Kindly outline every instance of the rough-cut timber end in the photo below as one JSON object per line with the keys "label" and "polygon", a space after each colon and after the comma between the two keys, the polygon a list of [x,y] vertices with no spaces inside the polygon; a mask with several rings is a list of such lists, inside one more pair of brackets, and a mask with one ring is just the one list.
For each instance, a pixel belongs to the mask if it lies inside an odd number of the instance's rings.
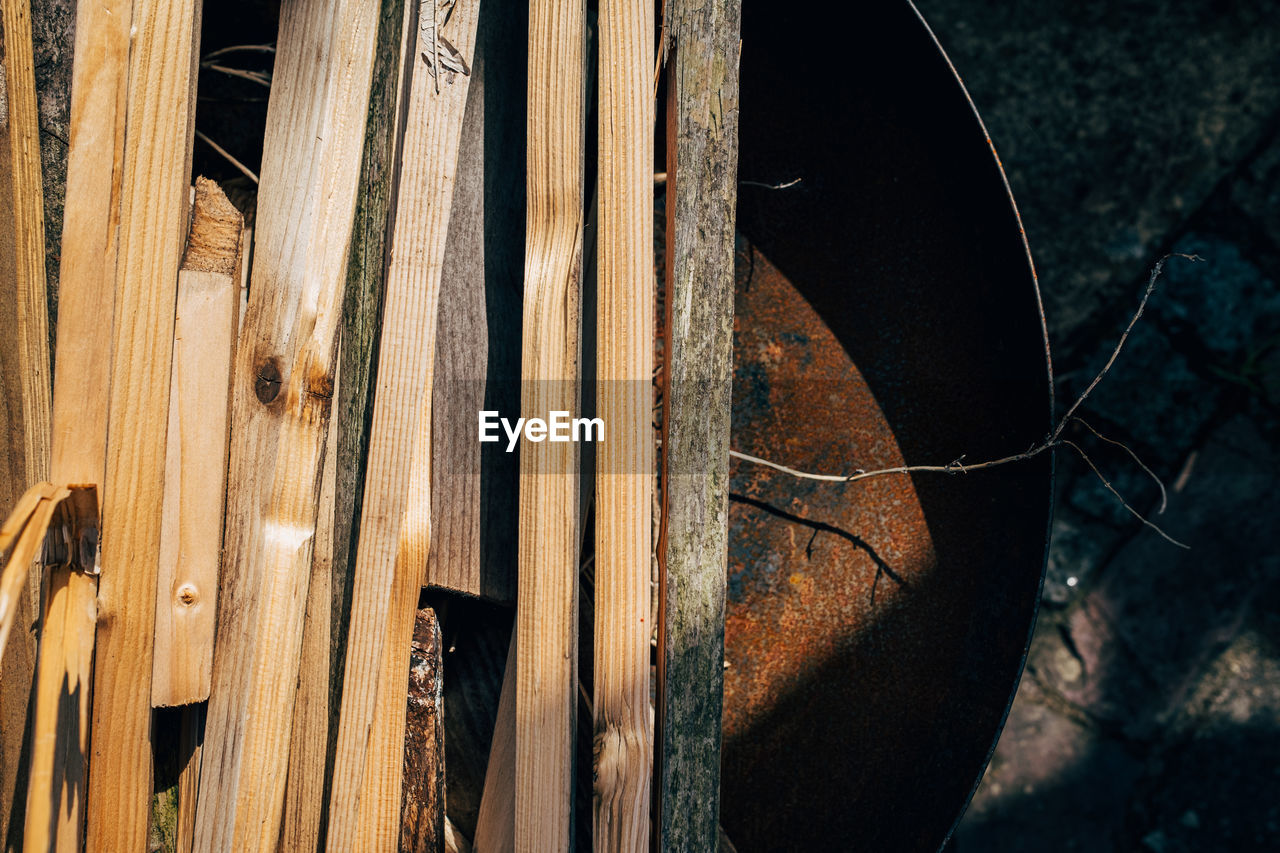
{"label": "rough-cut timber end", "polygon": [[239,260],[243,218],[240,212],[229,200],[217,183],[204,177],[197,177],[195,185],[195,198],[186,248],[180,269],[232,275]]}

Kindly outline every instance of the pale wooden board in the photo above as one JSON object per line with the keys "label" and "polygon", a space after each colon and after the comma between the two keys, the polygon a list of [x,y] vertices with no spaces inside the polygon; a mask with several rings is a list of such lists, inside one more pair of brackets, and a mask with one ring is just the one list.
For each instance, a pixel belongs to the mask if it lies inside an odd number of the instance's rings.
{"label": "pale wooden board", "polygon": [[[112,338],[105,330],[114,318],[116,258],[125,134],[125,116],[132,9],[132,0],[77,4],[71,102],[71,127],[59,276],[59,314],[51,446],[50,478],[58,483],[102,484],[105,472]],[[50,608],[55,602],[45,602],[41,654],[46,663],[38,664],[33,717],[54,727],[32,734],[32,767],[49,766],[49,773],[28,783],[27,824],[30,829],[33,807],[38,809],[34,823],[48,831],[50,813],[66,816],[60,842],[77,850],[83,837],[86,775],[84,750],[88,731],[88,667],[92,662],[93,623],[63,624],[65,630],[51,631]],[[89,578],[60,580],[54,588],[73,601],[57,603],[57,609],[87,618],[95,606],[97,580]],[[80,689],[81,702],[66,702],[63,686]],[[67,784],[53,785],[59,775]],[[69,789],[78,795],[63,799]]]}
{"label": "pale wooden board", "polygon": [[649,710],[652,473],[654,469],[654,436],[651,428],[654,320],[653,227],[653,4],[639,0],[603,0],[599,16],[599,216],[597,284],[597,413],[604,423],[604,440],[596,450],[595,524],[596,536],[593,696],[594,846],[597,851],[648,851],[653,740]]}
{"label": "pale wooden board", "polygon": [[[6,330],[0,334],[0,515],[8,512],[29,485],[47,479],[50,447],[51,384],[45,292],[44,223],[38,121],[33,65],[29,0],[0,1],[0,26],[2,30],[5,111],[0,124],[0,328]],[[21,829],[26,786],[22,765],[36,661],[35,634],[32,627],[39,609],[39,565],[33,561],[24,574],[5,653],[0,659],[0,843]]]}
{"label": "pale wooden board", "polygon": [[658,815],[661,850],[716,849],[718,829],[725,595],[728,530],[728,460],[731,399],[734,276],[734,224],[736,195],[740,0],[674,1],[666,9],[675,52],[668,58],[667,269],[663,459],[664,469],[663,535],[660,556],[664,568],[658,682]]}
{"label": "pale wooden board", "polygon": [[376,0],[289,0],[283,3],[264,146],[249,302],[235,362],[232,440],[223,578],[196,826],[196,848],[203,851],[274,850],[279,838],[321,475],[322,449],[327,433],[348,246],[356,198],[378,12]]}
{"label": "pale wooden board", "polygon": [[[151,697],[156,583],[163,495],[176,282],[186,234],[190,179],[191,117],[195,103],[195,60],[198,49],[199,6],[182,0],[135,0],[130,23],[129,79],[127,101],[120,202],[105,485],[102,491],[102,572],[98,589],[98,627],[94,657],[94,714],[91,721],[86,843],[90,850],[134,850],[147,844],[153,765],[151,753]],[[63,367],[59,348],[59,376]]]}
{"label": "pale wooden board", "polygon": [[88,728],[79,729],[70,743],[59,721],[64,719],[83,720],[88,718],[92,679],[96,579],[75,569],[61,567],[50,570],[42,621],[41,651],[37,679],[37,714],[33,724],[31,765],[23,849],[75,853],[81,851],[80,808],[63,806],[81,802],[86,769],[84,763],[89,737]]}
{"label": "pale wooden board", "polygon": [[331,418],[326,443],[305,621],[297,693],[294,706],[283,823],[279,845],[280,852],[318,850],[322,830],[330,708],[329,656],[331,623],[334,525],[336,498],[338,418]]}
{"label": "pale wooden board", "polygon": [[[436,310],[470,75],[431,77],[418,45],[414,51],[383,310],[382,334],[353,590],[329,819],[328,850],[343,851],[358,843],[383,846],[398,840],[409,641],[426,563],[430,536],[431,387],[435,356]],[[469,67],[473,62],[479,0],[458,2],[441,34],[458,50]]]}
{"label": "pale wooden board", "polygon": [[[573,788],[573,743],[576,711],[577,581],[579,542],[577,444],[527,441],[520,450],[519,562],[517,645],[515,840],[517,850],[562,851],[571,845],[570,805]],[[578,411],[580,293],[583,238],[583,180],[585,3],[578,1],[534,0],[530,3],[527,138],[527,201],[521,415],[546,418],[551,410]]]}
{"label": "pale wooden board", "polygon": [[183,705],[207,699],[211,679],[227,468],[231,371],[239,313],[242,218],[213,182],[202,179],[198,183],[187,252],[177,282],[163,511],[156,599],[155,648],[151,700],[154,707]]}

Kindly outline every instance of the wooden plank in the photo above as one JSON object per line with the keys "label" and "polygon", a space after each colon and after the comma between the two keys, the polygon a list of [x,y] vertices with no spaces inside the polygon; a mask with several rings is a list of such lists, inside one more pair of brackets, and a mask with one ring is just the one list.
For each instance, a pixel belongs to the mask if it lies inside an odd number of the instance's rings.
{"label": "wooden plank", "polygon": [[46,561],[52,564],[42,606],[40,653],[37,671],[27,807],[23,844],[25,849],[75,851],[80,850],[83,795],[88,726],[75,725],[88,719],[96,613],[96,579],[82,567],[95,567],[99,511],[96,486],[80,487],[54,487],[57,493],[43,502],[22,536],[33,534],[38,538],[46,524],[52,528],[46,539]]}
{"label": "wooden plank", "polygon": [[516,660],[516,635],[513,633],[504,674],[486,772],[482,797],[474,840],[475,849],[491,853],[507,853],[514,850],[516,726],[515,722]]}
{"label": "wooden plank", "polygon": [[[577,603],[579,542],[577,444],[527,441],[520,450],[519,560],[517,647],[515,842],[517,850],[564,851],[571,846],[570,806],[573,789],[573,745],[576,711]],[[526,181],[526,233],[521,416],[546,418],[551,411],[578,411],[581,274],[583,231],[583,172],[585,3],[534,0],[530,3]]]}
{"label": "wooden plank", "polygon": [[443,710],[443,651],[440,626],[435,613],[429,606],[417,610],[410,659],[407,714],[404,748],[404,783],[399,850],[420,853],[435,853],[443,847],[446,839],[445,818],[445,766]]}
{"label": "wooden plank", "polygon": [[151,695],[155,610],[177,275],[184,245],[189,204],[191,132],[198,48],[199,4],[177,0],[135,0],[131,16],[127,114],[120,203],[105,484],[102,507],[103,551],[97,606],[100,619],[94,654],[94,714],[91,722],[86,844],[90,850],[135,850],[147,845],[152,788]]}
{"label": "wooden plank", "polygon": [[649,708],[651,564],[652,540],[651,517],[655,437],[651,428],[654,319],[653,232],[653,4],[642,0],[605,0],[600,6],[599,115],[599,209],[597,316],[597,413],[604,423],[604,441],[598,446],[595,503],[596,534],[593,704],[594,847],[598,851],[648,851],[653,741]]}
{"label": "wooden plank", "polygon": [[503,603],[515,603],[517,458],[500,446],[476,442],[476,417],[479,410],[517,411],[519,404],[518,390],[524,219],[523,190],[525,44],[528,24],[523,19],[523,5],[482,4],[477,30],[476,54],[464,120],[440,294],[432,411],[432,537],[425,584]]}
{"label": "wooden plank", "polygon": [[282,6],[258,202],[250,298],[236,359],[225,562],[197,817],[196,848],[205,851],[274,850],[279,837],[321,477],[322,450],[327,434],[348,247],[355,207],[378,12],[377,0],[287,0]]}
{"label": "wooden plank", "polygon": [[[339,419],[332,589],[330,668],[330,708],[339,707],[354,566],[372,410],[372,386],[380,322],[395,171],[394,162],[401,137],[405,91],[405,62],[416,56],[409,41],[417,37],[418,5],[404,0],[381,0],[360,178],[360,190],[353,226],[342,317],[339,388],[335,398],[335,414]],[[338,721],[334,714],[329,729],[329,754],[336,744]]]}
{"label": "wooden plank", "polygon": [[179,737],[179,759],[181,763],[177,790],[178,802],[176,826],[175,853],[190,853],[194,850],[195,818],[198,795],[206,706],[201,703],[183,709]]}
{"label": "wooden plank", "polygon": [[177,284],[163,510],[155,614],[155,649],[150,700],[155,707],[183,705],[208,699],[211,676],[227,470],[231,373],[239,311],[242,217],[214,182],[200,177],[197,182],[189,236]]}
{"label": "wooden plank", "polygon": [[322,835],[328,737],[330,717],[330,670],[329,661],[332,595],[333,532],[336,506],[337,450],[339,418],[331,418],[326,443],[309,589],[304,626],[297,693],[294,706],[283,822],[278,850],[282,853],[319,850]]}
{"label": "wooden plank", "polygon": [[[11,331],[0,338],[0,425],[5,450],[0,459],[0,512],[9,510],[29,485],[47,479],[50,452],[51,384],[46,291],[43,196],[29,0],[1,0],[0,5],[0,67],[3,71],[3,107],[0,111],[0,283],[0,325]],[[21,722],[10,716],[7,702],[0,713],[5,725],[4,743],[0,745],[0,813],[6,813],[13,782],[9,776],[9,742],[16,724],[19,739],[25,727],[25,712],[20,712]],[[39,572],[33,566],[27,586],[26,615],[30,617],[38,606]],[[6,687],[17,687],[18,671],[6,669]],[[23,679],[28,683],[21,700],[24,707],[32,676],[27,665]],[[34,644],[29,638],[24,656],[34,662]]]}
{"label": "wooden plank", "polygon": [[92,678],[96,579],[73,567],[59,566],[50,570],[46,606],[42,613],[41,650],[37,680],[37,712],[32,739],[32,756],[23,849],[79,853],[81,846],[82,795],[89,735],[88,727],[78,730],[70,743],[59,719],[88,719]]}
{"label": "wooden plank", "polygon": [[[132,0],[77,4],[72,78],[70,135],[59,274],[59,314],[49,477],[57,483],[103,484],[105,472],[112,338],[103,328],[114,318],[117,238],[120,216]],[[32,848],[55,831],[46,815],[62,816],[57,843],[64,849],[80,849],[84,830],[85,750],[89,728],[89,672],[95,628],[89,618],[96,613],[97,577],[76,572],[95,569],[94,565],[66,567],[49,585],[42,605],[41,660],[38,664],[32,718],[41,722],[32,733],[32,768],[49,767],[29,776],[26,829],[40,833]],[[67,622],[66,613],[82,618]]]}
{"label": "wooden plank", "polygon": [[662,850],[717,849],[723,665],[729,432],[731,407],[734,241],[737,153],[739,36],[741,9],[740,0],[671,0],[665,16],[675,46],[668,59],[667,268],[662,510],[658,722],[659,766],[656,774],[660,843]]}
{"label": "wooden plank", "polygon": [[[415,57],[411,75],[385,294],[376,391],[349,624],[327,843],[328,850],[350,850],[357,838],[382,846],[399,838],[406,682],[409,644],[429,546],[431,389],[435,355],[436,310],[470,72],[455,74]],[[462,67],[469,69],[473,59],[479,0],[466,0],[455,5],[450,16],[435,18],[433,30],[422,29],[426,43],[415,46],[415,53],[429,53],[431,32],[456,49]]]}

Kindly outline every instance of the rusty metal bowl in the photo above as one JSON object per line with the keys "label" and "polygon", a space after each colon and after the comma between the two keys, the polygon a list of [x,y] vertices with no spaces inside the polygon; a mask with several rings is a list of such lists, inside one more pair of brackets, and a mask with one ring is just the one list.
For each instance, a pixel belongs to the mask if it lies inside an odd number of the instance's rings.
{"label": "rusty metal bowl", "polygon": [[[823,17],[823,3],[744,4],[740,178],[771,185],[802,179],[785,190],[744,183],[740,192],[733,446],[806,472],[839,473],[909,464],[971,463],[1022,451],[1045,437],[1052,417],[1052,384],[1040,298],[1020,223],[997,157],[961,82],[918,12],[907,2],[859,4],[854,27]],[[741,851],[789,850],[929,851],[943,846],[988,760],[1019,677],[1039,598],[1051,510],[1052,458],[1048,453],[1031,460],[970,473],[889,475],[853,483],[817,482],[736,461],[732,481],[722,814],[727,835]]]}

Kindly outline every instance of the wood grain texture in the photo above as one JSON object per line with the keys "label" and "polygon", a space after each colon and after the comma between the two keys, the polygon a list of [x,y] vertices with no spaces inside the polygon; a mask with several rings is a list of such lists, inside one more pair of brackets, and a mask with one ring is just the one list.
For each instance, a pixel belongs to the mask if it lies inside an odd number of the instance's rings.
{"label": "wood grain texture", "polygon": [[36,557],[55,508],[70,492],[64,487],[57,487],[47,482],[41,482],[28,489],[19,499],[13,511],[0,528],[0,553],[7,553],[0,576],[0,658],[4,655],[9,637],[26,600],[26,584],[30,566]]}
{"label": "wood grain texture", "polygon": [[194,853],[195,818],[198,796],[206,705],[200,703],[182,709],[179,739],[179,756],[180,765],[177,794],[178,806],[176,818],[175,853]]}
{"label": "wood grain texture", "polygon": [[191,118],[195,102],[195,63],[198,52],[199,4],[177,0],[136,0],[132,13],[128,95],[120,202],[106,469],[102,508],[102,572],[98,588],[98,627],[94,660],[94,714],[91,724],[86,846],[88,850],[139,850],[147,843],[153,762],[151,751],[151,697],[156,583],[163,498],[176,284],[186,233],[190,179]]}
{"label": "wood grain texture", "polygon": [[651,427],[654,321],[653,226],[653,4],[642,0],[604,0],[599,13],[599,230],[597,248],[597,413],[604,423],[604,439],[597,452],[593,694],[594,848],[598,851],[648,851],[653,742],[649,706],[651,566],[652,539],[651,518],[655,438]]}
{"label": "wood grain texture", "polygon": [[475,58],[463,127],[439,304],[432,428],[432,539],[425,584],[505,603],[514,603],[516,592],[516,518],[517,458],[496,445],[476,442],[476,416],[481,409],[515,413],[519,406],[520,317],[524,226],[524,116],[527,25],[522,4],[494,4],[481,6]]}
{"label": "wood grain texture", "polygon": [[[67,167],[67,197],[60,262],[61,293],[49,476],[58,483],[102,484],[104,480],[113,334],[108,333],[114,312],[117,239],[120,216],[132,0],[110,0],[77,6],[71,105],[70,149]],[[54,841],[64,849],[79,849],[83,838],[89,710],[89,668],[92,664],[97,578],[77,573],[95,567],[78,565],[62,569],[49,585],[41,606],[42,651],[37,670],[34,699],[31,766],[36,772],[30,777],[24,833],[36,832],[32,839],[16,838],[12,824],[7,842],[37,850]]]}
{"label": "wood grain texture", "polygon": [[483,792],[474,839],[474,849],[479,853],[510,853],[514,850],[516,726],[515,721],[516,665],[517,658],[516,638],[513,634],[507,658],[484,782]]}
{"label": "wood grain texture", "polygon": [[225,562],[197,818],[196,847],[202,851],[267,850],[276,848],[282,819],[286,773],[320,486],[323,449],[327,433],[348,248],[356,199],[378,13],[376,0],[288,0],[282,6],[258,200],[251,292],[236,359]]}
{"label": "wood grain texture", "polygon": [[88,721],[93,667],[96,579],[74,567],[60,566],[50,570],[42,616],[41,649],[37,679],[36,714],[33,725],[31,769],[23,849],[79,853],[81,847],[84,787],[89,733],[87,726],[69,730],[59,720]]}
{"label": "wood grain texture", "polygon": [[675,49],[668,57],[668,129],[666,346],[663,433],[663,523],[660,547],[661,591],[658,715],[659,768],[656,777],[661,850],[716,850],[719,794],[727,524],[728,457],[731,403],[735,200],[736,196],[740,0],[672,0],[665,13]]}
{"label": "wood grain texture", "polygon": [[[51,384],[44,256],[44,220],[38,120],[33,63],[29,0],[3,0],[0,4],[0,63],[3,67],[5,108],[0,118],[0,324],[10,332],[0,337],[0,429],[4,450],[0,465],[0,512],[9,510],[29,485],[45,480],[48,474],[51,420]],[[27,588],[27,614],[38,604],[39,572],[32,570]],[[0,812],[7,807],[11,782],[0,788]],[[5,752],[0,752],[0,777],[8,766]],[[10,716],[3,714],[8,738]]]}
{"label": "wood grain texture", "polygon": [[[563,851],[570,848],[576,696],[578,555],[580,542],[578,453],[576,443],[525,442],[520,449],[519,560],[517,635],[515,846],[518,851]],[[523,323],[521,416],[546,418],[551,411],[578,411],[583,211],[585,5],[582,1],[532,0],[530,6],[527,134],[526,243]]]}
{"label": "wood grain texture", "polygon": [[132,0],[106,0],[100,3],[77,4],[71,103],[71,127],[61,253],[50,477],[57,482],[103,484],[105,469],[112,337],[104,332],[104,323],[114,316],[116,260],[124,150],[130,31],[132,23]]}
{"label": "wood grain texture", "polygon": [[[102,484],[105,476],[112,337],[103,327],[114,318],[117,239],[120,215],[132,4],[131,0],[109,0],[77,5],[72,80],[70,139],[60,262],[59,316],[49,477],[59,483]],[[38,850],[40,840],[59,832],[58,843],[78,851],[83,839],[89,711],[89,677],[95,632],[90,616],[96,613],[97,577],[78,577],[75,570],[66,570],[49,585],[42,607],[43,663],[37,664],[33,719],[47,721],[32,733],[32,766],[49,767],[30,777],[26,830],[44,833],[31,842]],[[51,814],[65,816],[58,826],[44,816]]]}
{"label": "wood grain texture", "polygon": [[228,451],[231,374],[239,314],[242,217],[212,180],[198,179],[187,246],[177,282],[163,509],[156,594],[155,639],[151,700],[154,707],[185,705],[208,699],[211,679],[219,570],[221,559]]}
{"label": "wood grain texture", "polygon": [[[47,479],[49,462],[51,389],[45,284],[43,206],[29,8],[26,0],[4,0],[0,5],[0,64],[4,69],[5,114],[0,122],[0,327],[7,329],[0,337],[0,513],[9,512],[29,485]],[[19,568],[7,623],[18,629],[0,638],[0,842],[9,837],[10,824],[20,829],[26,796],[24,755],[37,653],[33,625],[39,609],[40,570],[37,561]]]}
{"label": "wood grain texture", "polygon": [[407,713],[404,747],[404,780],[399,850],[415,853],[435,853],[445,847],[445,754],[443,712],[443,648],[439,621],[430,606],[417,610],[411,649],[408,686]]}
{"label": "wood grain texture", "polygon": [[[347,850],[357,843],[384,850],[399,839],[405,708],[403,699],[408,671],[408,650],[430,542],[430,437],[436,310],[470,75],[460,74],[434,79],[414,50],[386,285],[374,409],[349,624],[327,843],[329,850]],[[447,37],[469,66],[473,61],[479,1],[458,2],[440,36]]]}
{"label": "wood grain texture", "polygon": [[[343,306],[335,416],[339,419],[335,502],[330,643],[330,709],[340,707],[348,622],[373,399],[373,385],[385,272],[396,155],[403,128],[406,62],[415,55],[409,42],[417,37],[418,5],[404,0],[380,0],[377,41],[371,81],[357,205],[352,233]],[[332,761],[338,733],[338,715],[330,714],[326,761]],[[326,772],[325,806],[330,793],[329,776]]]}
{"label": "wood grain texture", "polygon": [[[337,450],[339,419],[331,417],[325,447],[315,537],[299,667],[298,687],[294,705],[283,821],[278,849],[283,853],[319,850],[324,827],[326,765],[330,714],[330,660],[334,522],[336,513]],[[334,396],[340,393],[340,375]]]}

